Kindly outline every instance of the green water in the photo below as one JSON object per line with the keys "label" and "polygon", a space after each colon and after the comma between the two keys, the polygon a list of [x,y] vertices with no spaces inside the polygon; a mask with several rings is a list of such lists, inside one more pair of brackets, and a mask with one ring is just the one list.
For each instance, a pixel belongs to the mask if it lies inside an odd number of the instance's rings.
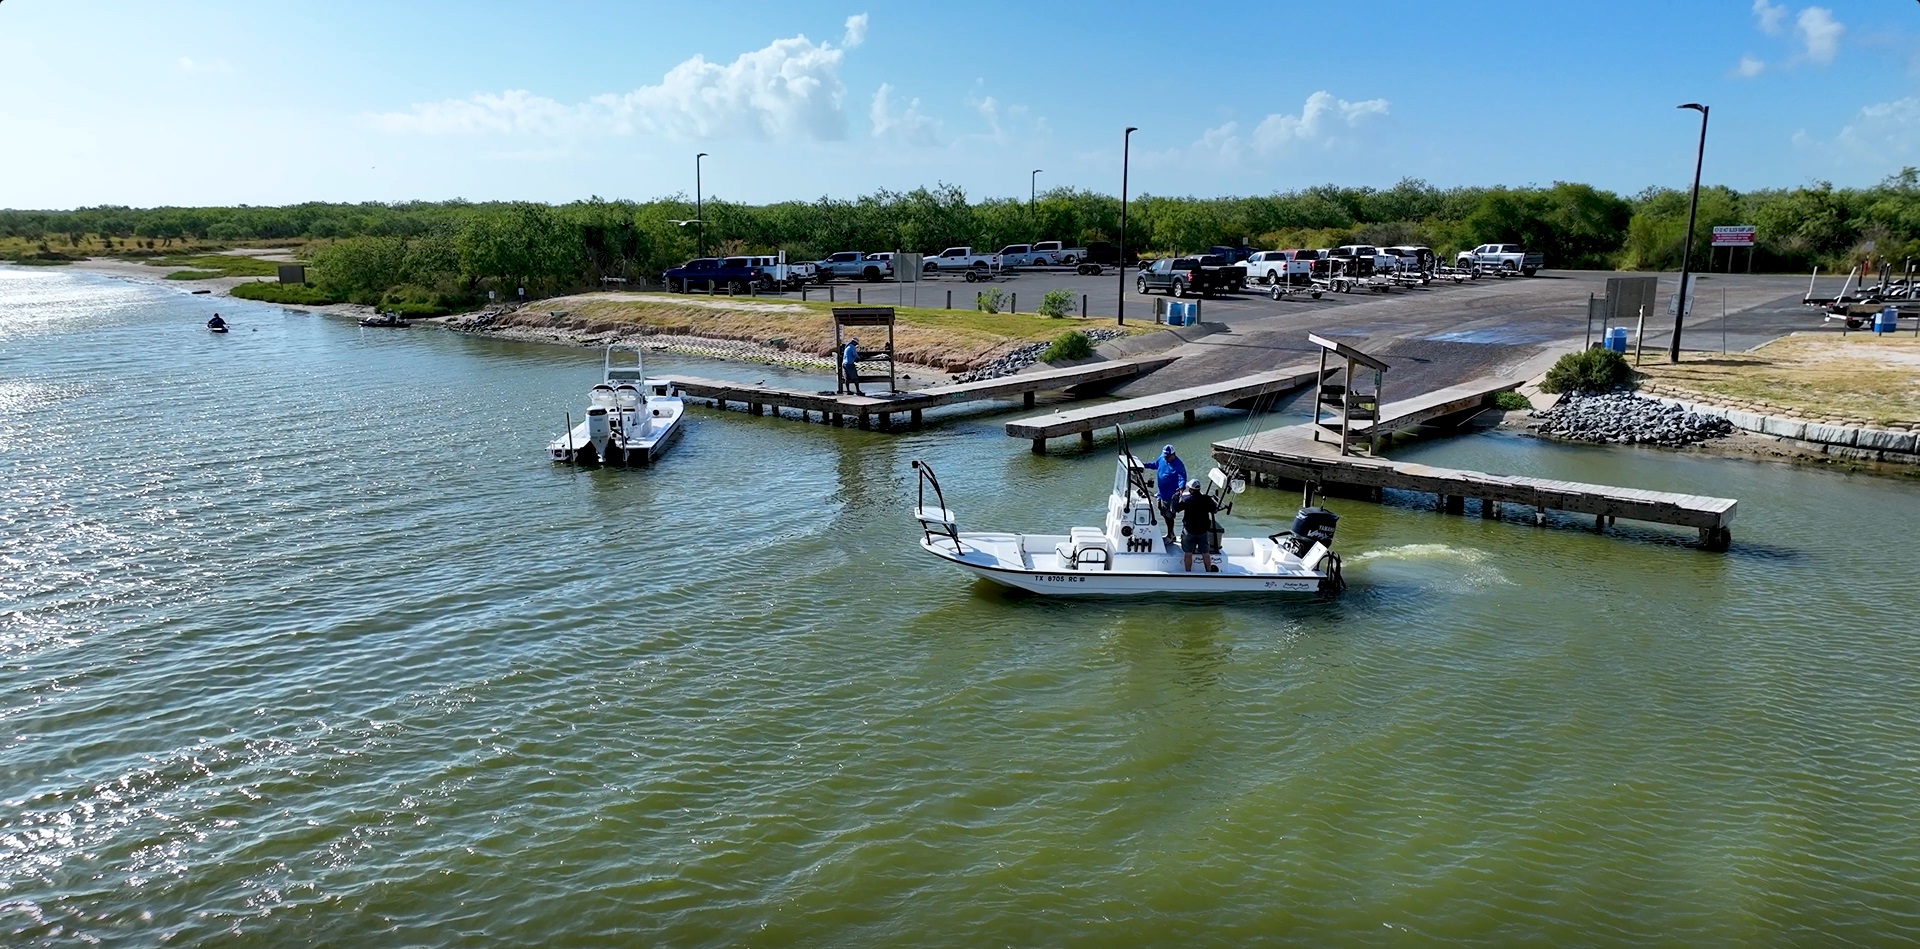
{"label": "green water", "polygon": [[[1920,836],[1913,831],[1920,693],[1910,570],[1915,485],[1909,481],[1620,449],[1574,449],[1489,433],[1408,450],[1428,462],[1740,498],[1732,552],[1707,555],[1684,532],[1624,525],[1614,534],[1431,514],[1429,498],[1335,503],[1351,589],[1341,600],[1070,602],[1008,596],[941,566],[914,546],[912,459],[935,465],[966,528],[1053,529],[1090,520],[1110,485],[1110,448],[1034,457],[997,427],[1015,413],[943,416],[922,432],[894,436],[695,409],[686,439],[653,471],[553,468],[541,453],[598,375],[599,355],[421,330],[391,332],[220,299],[235,333],[206,334],[207,299],[81,274],[0,269],[0,933],[8,945],[1078,945],[1535,943],[1874,944],[1920,939]],[[1141,429],[1138,444],[1175,440],[1190,460],[1243,425],[1228,414],[1198,426]],[[1297,499],[1259,490],[1240,499],[1235,525],[1277,530]],[[756,381],[780,369],[655,358],[650,365]]]}

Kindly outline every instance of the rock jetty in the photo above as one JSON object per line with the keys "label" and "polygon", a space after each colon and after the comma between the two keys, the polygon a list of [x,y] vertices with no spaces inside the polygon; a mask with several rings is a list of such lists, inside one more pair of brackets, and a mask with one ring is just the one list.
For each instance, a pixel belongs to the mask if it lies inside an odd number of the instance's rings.
{"label": "rock jetty", "polygon": [[1565,396],[1553,409],[1534,412],[1529,427],[1543,436],[1604,444],[1644,444],[1671,447],[1682,447],[1732,434],[1734,427],[1726,419],[1687,411],[1678,405],[1640,397],[1623,391],[1613,393]]}
{"label": "rock jetty", "polygon": [[[981,368],[956,375],[954,382],[972,382],[1004,377],[1014,374],[1038,361],[1051,343],[1043,342],[1020,347],[997,358]],[[1080,331],[1095,345],[1126,336],[1123,331],[1107,329],[1090,329]]]}

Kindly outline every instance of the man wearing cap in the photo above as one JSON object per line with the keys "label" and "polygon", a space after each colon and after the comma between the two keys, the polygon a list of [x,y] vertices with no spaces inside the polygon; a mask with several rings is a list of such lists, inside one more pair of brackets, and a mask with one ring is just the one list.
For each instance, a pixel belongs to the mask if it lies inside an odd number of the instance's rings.
{"label": "man wearing cap", "polygon": [[860,387],[858,365],[859,352],[858,347],[858,337],[848,339],[840,355],[842,375],[848,390],[857,395],[864,395]]}
{"label": "man wearing cap", "polygon": [[1172,505],[1183,517],[1182,549],[1183,553],[1183,570],[1190,571],[1195,550],[1200,551],[1206,572],[1217,572],[1211,560],[1212,535],[1214,527],[1213,518],[1220,508],[1219,503],[1201,489],[1200,481],[1196,479],[1187,482],[1186,489]]}
{"label": "man wearing cap", "polygon": [[1187,480],[1187,472],[1172,444],[1163,446],[1160,458],[1150,465],[1156,470],[1156,490],[1162,514],[1166,527],[1165,541],[1170,544],[1174,538],[1173,514],[1172,501]]}

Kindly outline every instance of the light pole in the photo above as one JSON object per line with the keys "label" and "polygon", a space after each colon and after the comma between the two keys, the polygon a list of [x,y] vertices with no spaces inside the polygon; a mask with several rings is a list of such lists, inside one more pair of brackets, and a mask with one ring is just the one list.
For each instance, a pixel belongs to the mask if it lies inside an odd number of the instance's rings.
{"label": "light pole", "polygon": [[1676,314],[1669,355],[1670,364],[1679,362],[1682,327],[1687,311],[1691,245],[1694,232],[1709,107],[1698,103],[1686,103],[1676,108],[1698,110],[1702,116],[1700,136],[1690,202],[1688,220],[1683,242],[1683,253],[1680,285],[1676,302]]}
{"label": "light pole", "polygon": [[1127,127],[1123,134],[1123,173],[1121,197],[1120,231],[1118,241],[1118,258],[1117,262],[1119,295],[1117,306],[1117,325],[1124,325],[1124,307],[1126,295],[1125,250],[1125,234],[1127,198],[1128,163],[1130,155],[1130,134],[1139,129],[1135,127]]}
{"label": "light pole", "polygon": [[701,180],[701,173],[700,160],[709,154],[704,152],[696,154],[696,211],[698,250],[697,256],[705,257],[704,232],[704,219]]}
{"label": "light pole", "polygon": [[1029,205],[1030,227],[1034,226],[1037,222],[1034,211],[1035,205],[1037,174],[1041,173],[1042,169],[1034,169],[1030,176],[1030,198]]}

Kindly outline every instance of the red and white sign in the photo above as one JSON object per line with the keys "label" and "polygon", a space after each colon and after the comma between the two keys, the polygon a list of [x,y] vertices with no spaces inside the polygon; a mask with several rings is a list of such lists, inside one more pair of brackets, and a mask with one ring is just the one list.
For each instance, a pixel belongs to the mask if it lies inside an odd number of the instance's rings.
{"label": "red and white sign", "polygon": [[1756,227],[1748,225],[1738,226],[1717,226],[1712,228],[1712,246],[1750,247],[1755,245]]}

